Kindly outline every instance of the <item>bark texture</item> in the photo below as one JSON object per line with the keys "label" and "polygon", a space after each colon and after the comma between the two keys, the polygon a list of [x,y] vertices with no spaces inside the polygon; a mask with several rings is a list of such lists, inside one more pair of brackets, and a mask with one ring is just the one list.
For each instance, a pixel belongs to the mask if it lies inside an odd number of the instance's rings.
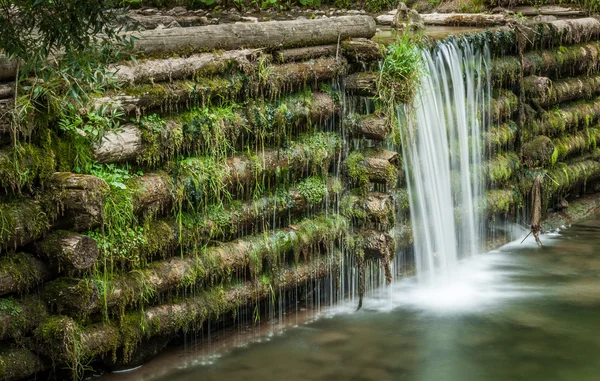
{"label": "bark texture", "polygon": [[72,228],[77,231],[89,230],[101,224],[103,219],[104,203],[105,198],[109,191],[109,186],[104,180],[92,175],[86,175],[67,172],[57,172],[50,177],[48,181],[52,199],[58,203],[60,212],[62,216],[57,222],[56,226]]}
{"label": "bark texture", "polygon": [[357,115],[355,114],[348,117],[346,121],[346,124],[352,134],[376,141],[386,141],[392,132],[392,127],[385,116],[376,114],[364,115]]}
{"label": "bark texture", "polygon": [[90,237],[79,234],[66,231],[59,230],[51,233],[46,236],[41,240],[35,243],[35,253],[50,262],[57,271],[62,274],[76,274],[84,270],[92,268],[96,263],[99,255],[99,251],[96,242]]}
{"label": "bark texture", "polygon": [[327,19],[280,21],[260,23],[223,24],[219,25],[144,31],[133,35],[139,39],[134,43],[137,50],[147,54],[170,52],[183,50],[194,51],[218,49],[231,50],[241,48],[284,48],[333,44],[341,40],[357,37],[370,38],[375,34],[375,20],[369,16],[343,16]]}
{"label": "bark texture", "polygon": [[377,93],[377,81],[379,77],[379,73],[367,72],[362,72],[349,75],[344,79],[345,89],[347,92],[353,95],[366,96],[375,96]]}

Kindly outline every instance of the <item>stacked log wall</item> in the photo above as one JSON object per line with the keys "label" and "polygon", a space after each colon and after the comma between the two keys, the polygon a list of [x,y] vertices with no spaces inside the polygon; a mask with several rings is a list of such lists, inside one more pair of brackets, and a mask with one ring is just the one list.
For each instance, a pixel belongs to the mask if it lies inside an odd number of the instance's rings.
{"label": "stacked log wall", "polygon": [[[137,64],[125,61],[114,66],[121,88],[105,93],[80,112],[85,116],[100,108],[114,112],[114,128],[85,148],[93,161],[92,169],[77,171],[64,152],[71,143],[52,130],[13,129],[12,120],[0,119],[0,184],[6,193],[0,201],[0,378],[16,381],[42,371],[56,371],[65,365],[76,370],[84,359],[102,367],[118,356],[131,363],[140,344],[156,338],[167,340],[185,331],[202,329],[205,321],[222,319],[242,306],[255,304],[291,287],[306,287],[317,278],[339,276],[342,255],[351,256],[358,269],[359,297],[365,292],[365,268],[374,262],[384,283],[394,278],[392,263],[397,252],[412,245],[410,214],[400,147],[394,143],[394,130],[384,114],[369,107],[348,107],[340,101],[363,105],[372,103],[377,94],[378,63],[383,49],[369,39],[376,32],[372,18],[363,16],[301,22],[293,39],[285,22],[237,26],[198,27],[217,38],[197,38],[197,29],[145,33],[135,46],[144,54]],[[484,33],[492,48],[490,122],[484,140],[490,156],[481,169],[490,188],[480,206],[490,222],[498,218],[517,218],[525,206],[534,176],[542,174],[548,209],[596,189],[600,175],[600,155],[596,149],[600,104],[596,87],[590,85],[598,77],[598,22],[590,18],[543,25],[525,39],[522,58],[505,41],[517,41],[514,28]],[[0,102],[10,109],[12,65],[0,56]],[[32,159],[22,163],[25,177],[12,167],[15,145]],[[224,36],[234,30],[246,40],[231,45]],[[257,30],[275,36],[271,41],[258,40]],[[42,132],[57,139],[51,145],[38,138]],[[318,35],[306,35],[317,24]],[[163,41],[177,41],[169,47]]]}

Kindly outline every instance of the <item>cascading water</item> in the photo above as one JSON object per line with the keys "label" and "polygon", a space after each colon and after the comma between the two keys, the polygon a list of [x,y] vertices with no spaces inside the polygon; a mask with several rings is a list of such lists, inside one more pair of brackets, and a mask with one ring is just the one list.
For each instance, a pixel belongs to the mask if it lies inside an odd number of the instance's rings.
{"label": "cascading water", "polygon": [[481,169],[484,152],[481,140],[488,107],[490,87],[489,78],[489,51],[487,46],[477,47],[464,40],[455,40],[438,44],[432,51],[428,49],[421,51],[425,69],[415,103],[404,115],[408,115],[406,128],[402,128],[403,146],[415,247],[415,256],[418,274],[426,279],[445,278],[461,256],[471,255],[477,252],[483,229],[478,209],[485,185]]}

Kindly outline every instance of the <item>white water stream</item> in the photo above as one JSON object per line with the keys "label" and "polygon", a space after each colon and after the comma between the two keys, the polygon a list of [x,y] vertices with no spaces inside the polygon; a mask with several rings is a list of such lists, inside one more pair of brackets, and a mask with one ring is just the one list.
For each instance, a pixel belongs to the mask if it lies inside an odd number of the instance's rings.
{"label": "white water stream", "polygon": [[422,52],[425,70],[413,109],[407,112],[408,120],[406,129],[402,128],[404,153],[414,239],[417,272],[420,277],[429,281],[442,278],[447,279],[460,258],[478,253],[483,229],[479,206],[485,189],[481,168],[484,151],[481,143],[489,100],[489,50],[456,40],[449,42],[441,43],[432,51],[426,50]]}

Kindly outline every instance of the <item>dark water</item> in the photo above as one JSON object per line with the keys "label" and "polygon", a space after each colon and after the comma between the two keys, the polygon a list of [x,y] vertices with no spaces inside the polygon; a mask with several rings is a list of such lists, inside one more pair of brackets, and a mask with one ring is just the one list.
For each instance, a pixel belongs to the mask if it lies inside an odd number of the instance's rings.
{"label": "dark water", "polygon": [[[208,364],[170,371],[168,375],[156,378],[161,381],[234,380],[380,380],[466,381],[473,380],[560,380],[577,381],[600,380],[600,215],[579,223],[557,235],[542,237],[545,247],[539,250],[529,239],[522,245],[518,242],[462,262],[454,272],[455,277],[423,288],[414,278],[396,283],[392,289],[383,290],[381,295],[366,300],[364,309],[355,313],[352,306],[335,308],[330,315],[275,336],[268,341],[235,348]],[[136,379],[150,379],[148,375]]]}

